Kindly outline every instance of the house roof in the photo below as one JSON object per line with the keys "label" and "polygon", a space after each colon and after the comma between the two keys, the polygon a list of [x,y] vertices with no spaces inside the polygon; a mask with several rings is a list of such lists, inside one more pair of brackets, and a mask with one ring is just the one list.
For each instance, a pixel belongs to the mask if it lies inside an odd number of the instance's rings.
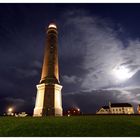
{"label": "house roof", "polygon": [[132,107],[132,105],[128,103],[111,103],[111,107]]}
{"label": "house roof", "polygon": [[103,109],[109,109],[109,106],[102,106]]}

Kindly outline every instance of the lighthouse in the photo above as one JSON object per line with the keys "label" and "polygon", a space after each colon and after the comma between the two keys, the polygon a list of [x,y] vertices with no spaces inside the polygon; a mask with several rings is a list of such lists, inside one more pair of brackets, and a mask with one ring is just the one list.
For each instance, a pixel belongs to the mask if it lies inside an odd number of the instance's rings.
{"label": "lighthouse", "polygon": [[50,23],[46,30],[46,40],[45,45],[44,58],[43,62],[41,78],[39,84],[35,87],[37,87],[37,92],[35,106],[33,114],[34,117],[49,116],[62,116],[63,112],[62,107],[62,96],[61,94],[62,86],[60,83],[59,78],[59,74],[58,55],[58,34],[57,27],[54,23]]}

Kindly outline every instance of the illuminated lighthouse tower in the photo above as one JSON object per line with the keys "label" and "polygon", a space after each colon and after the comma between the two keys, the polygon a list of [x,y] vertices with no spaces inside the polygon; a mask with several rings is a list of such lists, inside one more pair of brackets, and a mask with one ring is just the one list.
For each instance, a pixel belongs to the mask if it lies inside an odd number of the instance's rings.
{"label": "illuminated lighthouse tower", "polygon": [[44,59],[42,70],[42,73],[40,82],[37,86],[37,93],[35,106],[33,116],[62,116],[62,99],[61,92],[62,86],[60,85],[59,78],[58,58],[58,37],[57,26],[54,24],[50,24],[46,32],[47,35],[46,40],[45,50]]}

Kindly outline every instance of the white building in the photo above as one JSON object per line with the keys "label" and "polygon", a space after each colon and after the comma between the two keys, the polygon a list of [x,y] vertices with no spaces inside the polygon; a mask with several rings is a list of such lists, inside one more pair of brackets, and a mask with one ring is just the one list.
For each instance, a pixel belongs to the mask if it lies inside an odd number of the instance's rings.
{"label": "white building", "polygon": [[104,106],[99,109],[99,112],[98,110],[96,114],[134,114],[134,110],[132,105],[128,103],[109,103],[109,106]]}
{"label": "white building", "polygon": [[99,111],[98,110],[96,114],[109,114],[110,110],[109,111],[109,106],[102,106]]}
{"label": "white building", "polygon": [[29,114],[26,114],[26,112],[22,112],[18,114],[15,114],[15,117],[25,117]]}

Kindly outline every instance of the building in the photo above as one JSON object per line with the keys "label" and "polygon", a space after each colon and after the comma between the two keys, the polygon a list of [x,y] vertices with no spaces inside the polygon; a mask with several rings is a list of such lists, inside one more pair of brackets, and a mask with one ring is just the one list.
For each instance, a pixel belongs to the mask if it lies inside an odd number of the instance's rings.
{"label": "building", "polygon": [[69,116],[76,116],[81,114],[80,109],[78,108],[72,108],[68,109],[65,113],[64,111],[64,115]]}
{"label": "building", "polygon": [[111,115],[112,114],[134,114],[134,110],[131,104],[127,103],[111,103],[110,108]]}
{"label": "building", "polygon": [[33,116],[62,116],[62,99],[61,92],[62,86],[60,85],[59,76],[58,57],[58,35],[57,26],[54,24],[50,24],[47,29],[46,32],[46,41],[45,48],[44,59],[43,63],[41,79],[38,85],[37,86],[37,91],[35,107],[34,109]]}
{"label": "building", "polygon": [[103,106],[100,110],[99,108],[99,112],[98,110],[96,114],[134,114],[134,110],[132,105],[128,103],[109,103],[109,106]]}
{"label": "building", "polygon": [[140,114],[140,103],[137,108],[138,114]]}
{"label": "building", "polygon": [[18,114],[15,113],[15,117],[25,117],[29,114],[26,114],[26,112],[22,112]]}
{"label": "building", "polygon": [[102,106],[98,112],[95,114],[109,114],[110,111],[109,106]]}

